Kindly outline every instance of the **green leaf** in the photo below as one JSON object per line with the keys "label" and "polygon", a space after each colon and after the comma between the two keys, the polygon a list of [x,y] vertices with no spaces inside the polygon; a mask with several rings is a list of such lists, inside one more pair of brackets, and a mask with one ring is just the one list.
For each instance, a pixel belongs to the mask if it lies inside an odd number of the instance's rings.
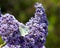
{"label": "green leaf", "polygon": [[0,45],[0,48],[2,48],[6,43],[4,41],[4,43]]}

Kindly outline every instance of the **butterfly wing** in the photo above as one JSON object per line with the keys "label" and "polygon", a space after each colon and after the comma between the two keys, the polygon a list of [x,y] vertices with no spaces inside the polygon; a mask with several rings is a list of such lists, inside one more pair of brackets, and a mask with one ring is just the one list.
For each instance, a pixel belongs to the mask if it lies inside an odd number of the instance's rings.
{"label": "butterfly wing", "polygon": [[19,28],[21,36],[25,36],[25,35],[29,34],[29,30],[28,27],[24,26],[19,26]]}

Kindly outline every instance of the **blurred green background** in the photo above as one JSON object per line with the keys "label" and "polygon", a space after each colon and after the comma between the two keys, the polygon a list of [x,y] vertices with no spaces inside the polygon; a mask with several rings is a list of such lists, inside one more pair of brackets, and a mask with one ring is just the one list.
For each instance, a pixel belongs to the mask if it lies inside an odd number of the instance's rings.
{"label": "blurred green background", "polygon": [[[25,23],[24,24],[33,16],[34,16],[35,10],[34,6],[35,2],[39,2],[42,3],[46,11],[47,16],[49,23],[48,31],[48,35],[46,41],[46,48],[60,48],[60,0],[0,0],[0,7],[3,14],[8,13],[13,14],[16,18],[17,19],[21,22]],[[0,44],[4,43],[3,42],[0,36]]]}

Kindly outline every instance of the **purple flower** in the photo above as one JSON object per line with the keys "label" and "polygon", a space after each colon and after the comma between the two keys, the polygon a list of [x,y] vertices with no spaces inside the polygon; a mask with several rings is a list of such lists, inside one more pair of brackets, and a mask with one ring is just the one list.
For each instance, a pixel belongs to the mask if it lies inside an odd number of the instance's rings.
{"label": "purple flower", "polygon": [[[6,42],[8,42],[11,36],[11,38],[14,38],[14,36],[16,36],[15,40],[18,36],[19,35],[20,37],[19,27],[19,23],[15,18],[13,15],[6,13],[8,14],[2,15],[1,14],[0,21],[0,35],[1,35],[3,40]],[[15,34],[15,32],[16,32],[16,33]],[[12,40],[13,39],[11,39],[11,40]],[[10,40],[10,42],[11,42],[11,41]]]}
{"label": "purple flower", "polygon": [[[33,17],[29,20],[30,21],[26,23],[26,27],[24,24],[18,22],[14,17],[14,16],[9,14],[1,15],[0,20],[0,34],[5,42],[6,42],[6,45],[1,48],[45,48],[45,46],[44,46],[46,41],[46,37],[48,32],[48,24],[47,17],[46,16],[44,6],[43,8],[42,4],[38,3],[35,4],[36,11],[34,17]],[[24,34],[24,35],[23,36],[23,34]]]}
{"label": "purple flower", "polygon": [[20,45],[13,45],[7,44],[3,47],[1,48],[20,48]]}
{"label": "purple flower", "polygon": [[[45,10],[43,7],[42,4],[38,3],[35,4],[35,8],[36,8],[35,16],[30,19],[29,22],[26,23],[26,26],[28,26],[30,30],[31,33],[27,35],[31,39],[32,38],[34,39],[35,42],[34,44],[34,46],[38,46],[36,48],[42,48],[44,45],[46,41],[47,32],[48,31],[47,28],[48,28],[48,22],[46,17]],[[34,48],[35,48],[35,47]]]}

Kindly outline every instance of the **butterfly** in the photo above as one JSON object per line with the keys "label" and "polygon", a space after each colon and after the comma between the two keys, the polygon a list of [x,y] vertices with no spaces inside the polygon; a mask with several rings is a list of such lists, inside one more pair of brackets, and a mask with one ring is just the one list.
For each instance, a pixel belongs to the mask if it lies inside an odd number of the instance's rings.
{"label": "butterfly", "polygon": [[25,35],[29,34],[30,31],[28,27],[24,25],[20,25],[22,26],[19,26],[19,30],[22,37],[23,35],[25,38]]}

